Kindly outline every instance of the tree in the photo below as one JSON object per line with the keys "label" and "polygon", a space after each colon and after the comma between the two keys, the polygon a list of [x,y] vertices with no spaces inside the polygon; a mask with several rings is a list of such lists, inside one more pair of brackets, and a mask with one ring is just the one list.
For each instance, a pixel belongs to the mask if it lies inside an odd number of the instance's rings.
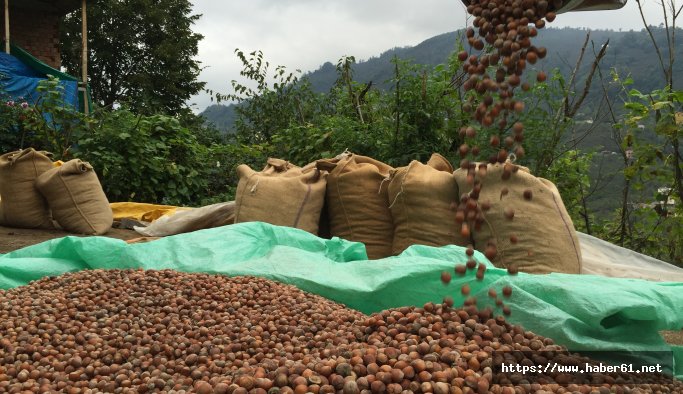
{"label": "tree", "polygon": [[[239,104],[234,108],[237,115],[235,126],[237,134],[243,141],[251,143],[258,142],[271,142],[272,138],[276,132],[289,126],[294,123],[306,124],[318,109],[317,95],[313,93],[307,80],[298,78],[294,73],[288,72],[284,66],[277,66],[271,76],[269,61],[265,61],[262,51],[255,51],[248,54],[236,48],[235,53],[244,66],[240,75],[249,79],[257,86],[253,88],[233,80],[232,85],[234,93],[226,95],[215,93],[216,101],[231,100]],[[301,73],[300,69],[296,71],[297,75]]]}
{"label": "tree", "polygon": [[662,75],[663,87],[647,90],[638,90],[633,87],[634,80],[630,77],[622,78],[617,70],[612,70],[612,80],[619,88],[618,100],[622,101],[625,112],[618,120],[613,112],[614,131],[613,135],[622,156],[624,185],[622,191],[621,206],[614,221],[604,223],[601,237],[632,249],[683,266],[683,151],[683,123],[680,118],[683,111],[683,92],[675,81],[676,55],[677,22],[683,11],[683,4],[676,0],[663,0],[659,2],[664,22],[657,28],[650,25],[646,19],[642,0],[635,0],[651,46],[654,50],[658,67],[652,75]]}
{"label": "tree", "polygon": [[[201,15],[192,15],[191,3],[187,0],[101,0],[89,5],[88,12],[89,81],[94,101],[99,105],[109,107],[126,102],[132,110],[145,113],[163,112],[175,114],[185,107],[186,100],[203,89],[205,83],[197,81],[201,66],[195,58],[202,35],[192,32],[191,27]],[[66,16],[62,23],[62,63],[71,74],[80,75],[81,65],[81,12],[76,12]]]}

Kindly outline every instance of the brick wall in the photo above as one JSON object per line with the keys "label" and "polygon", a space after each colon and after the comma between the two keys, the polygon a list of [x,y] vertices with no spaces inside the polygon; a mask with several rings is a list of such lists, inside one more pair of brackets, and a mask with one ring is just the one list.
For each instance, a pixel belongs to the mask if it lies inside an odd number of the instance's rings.
{"label": "brick wall", "polygon": [[[61,66],[60,53],[59,28],[59,15],[50,13],[30,11],[14,9],[10,9],[10,38],[12,42],[20,46],[40,60],[57,69]],[[2,17],[0,36],[4,39],[5,26],[4,25],[4,16],[0,9]]]}

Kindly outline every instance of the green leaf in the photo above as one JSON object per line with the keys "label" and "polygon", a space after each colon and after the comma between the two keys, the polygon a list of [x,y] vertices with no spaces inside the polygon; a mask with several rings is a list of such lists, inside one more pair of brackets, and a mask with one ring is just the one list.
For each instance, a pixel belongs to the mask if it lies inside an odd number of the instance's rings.
{"label": "green leaf", "polygon": [[670,106],[673,104],[669,101],[657,101],[659,102],[655,102],[652,106],[654,110],[660,110]]}
{"label": "green leaf", "polygon": [[649,109],[645,105],[640,103],[634,102],[629,102],[624,104],[624,108],[639,112],[645,112]]}
{"label": "green leaf", "polygon": [[639,98],[644,98],[645,96],[639,91],[635,89],[632,89],[628,92],[629,96]]}

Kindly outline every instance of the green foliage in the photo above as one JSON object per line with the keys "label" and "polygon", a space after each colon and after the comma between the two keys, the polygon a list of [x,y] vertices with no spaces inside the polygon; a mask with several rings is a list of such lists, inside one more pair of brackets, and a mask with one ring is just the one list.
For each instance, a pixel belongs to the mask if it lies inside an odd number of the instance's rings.
{"label": "green foliage", "polygon": [[127,110],[118,110],[100,117],[97,127],[78,141],[78,157],[91,162],[101,176],[101,180],[107,196],[113,201],[126,201],[130,200],[171,204],[184,204],[200,198],[207,188],[208,180],[202,173],[210,165],[208,148],[197,143],[196,138],[188,129],[181,126],[177,119],[165,115],[137,116]]}
{"label": "green foliage", "polygon": [[132,201],[179,205],[199,206],[233,199],[237,181],[235,167],[240,164],[245,163],[255,166],[262,165],[269,153],[269,148],[257,145],[224,144],[209,140],[201,141],[205,137],[183,124],[178,118],[166,115],[136,115],[127,108],[113,111],[101,111],[96,116],[96,122],[88,132],[80,135],[76,156],[91,163],[97,171],[106,194],[111,201]]}
{"label": "green foliage", "polygon": [[239,180],[236,170],[237,166],[245,164],[255,169],[261,169],[268,158],[272,156],[272,146],[265,144],[246,144],[233,143],[229,144],[214,144],[209,147],[209,158],[208,165],[200,170],[200,176],[208,178],[207,188],[199,191],[199,196],[190,203],[194,206],[200,206],[234,200],[237,186]]}
{"label": "green foliage", "polygon": [[[664,212],[653,209],[664,204],[636,210],[632,215],[632,222],[629,231],[630,233],[624,246],[651,256],[683,266],[683,219],[680,208],[674,210],[674,212]],[[680,200],[674,198],[674,204],[681,204]],[[671,210],[670,206],[667,210]]]}
{"label": "green foliage", "polygon": [[4,130],[8,130],[1,138],[0,143],[4,152],[31,147],[52,152],[56,159],[70,159],[70,151],[75,136],[87,130],[92,120],[76,110],[64,101],[64,88],[55,77],[51,76],[47,79],[40,81],[37,88],[38,98],[32,103],[25,101],[17,103],[7,99],[6,105],[0,108],[0,121]]}
{"label": "green foliage", "polygon": [[188,107],[180,111],[176,116],[181,125],[191,130],[197,138],[197,142],[203,145],[221,144],[226,143],[228,139],[226,135],[218,130],[215,126],[205,121],[205,120],[202,116],[194,114]]}
{"label": "green foliage", "polygon": [[[525,126],[528,145],[535,148],[517,161],[521,164],[541,168],[540,174],[564,185],[564,197],[578,214],[583,197],[582,190],[589,188],[587,176],[578,173],[587,168],[589,157],[580,155],[561,138],[574,122],[558,115],[564,82],[558,71],[548,83],[538,84],[529,92],[519,97],[527,104],[527,111],[512,120],[507,129],[501,133],[496,126],[485,128],[474,126],[479,132],[474,140],[465,139],[458,131],[471,124],[471,114],[464,111],[463,104],[471,100],[474,107],[483,98],[472,91],[465,96],[459,88],[457,76],[462,65],[454,51],[445,64],[430,68],[394,58],[394,77],[386,83],[393,87],[387,91],[373,89],[372,81],[361,83],[353,79],[353,57],[342,57],[337,64],[337,81],[329,92],[321,96],[312,94],[306,80],[300,80],[280,66],[274,78],[278,81],[271,88],[268,84],[268,65],[261,52],[253,52],[249,58],[237,50],[244,67],[241,74],[253,80],[256,89],[232,82],[237,92],[227,98],[239,99],[240,106],[236,107],[238,128],[244,141],[262,141],[272,145],[274,154],[301,165],[323,157],[332,157],[346,150],[374,157],[394,166],[406,165],[412,160],[426,161],[433,152],[439,152],[458,162],[457,148],[463,143],[482,147],[481,160],[496,152],[487,142],[491,134],[509,135],[512,122],[521,121]],[[300,115],[300,107],[305,109],[305,122]],[[580,185],[568,184],[580,180]]]}
{"label": "green foliage", "polygon": [[[192,32],[192,26],[200,16],[192,14],[191,2],[187,0],[103,0],[88,4],[88,36],[90,85],[94,99],[100,106],[111,108],[116,104],[126,103],[133,111],[141,113],[162,113],[175,114],[186,106],[186,100],[203,89],[205,83],[196,81],[201,69],[196,57],[202,35]],[[62,63],[72,75],[81,75],[81,12],[76,12],[65,16],[62,25]]]}
{"label": "green foliage", "polygon": [[[618,223],[607,226],[603,236],[611,239],[626,246],[664,260],[683,265],[683,157],[680,149],[683,144],[683,124],[676,121],[676,114],[683,111],[683,91],[667,89],[658,89],[646,94],[632,88],[624,97],[624,106],[628,111],[618,126],[622,136],[621,149],[633,155],[627,160],[623,172],[626,182],[626,196],[631,196],[614,221]],[[625,90],[630,84],[629,80],[621,81],[618,75],[614,74],[616,82],[621,82]],[[647,129],[656,135],[655,139],[643,138]]]}
{"label": "green foliage", "polygon": [[40,81],[37,89],[39,96],[30,115],[26,117],[26,128],[33,131],[35,140],[46,150],[53,152],[56,159],[70,159],[70,150],[74,141],[74,137],[88,129],[92,120],[64,102],[64,88],[54,76],[47,79]]}
{"label": "green foliage", "polygon": [[452,140],[458,136],[458,129],[464,125],[464,115],[460,109],[460,92],[453,88],[452,76],[456,74],[461,65],[453,53],[450,63],[437,66],[433,70],[394,58],[394,76],[391,82],[394,88],[381,98],[381,108],[385,109],[385,115],[381,117],[383,127],[391,137],[391,144],[386,145],[388,149],[383,155],[385,160],[392,165],[404,165],[411,160],[426,161],[433,152],[441,152],[445,154],[452,150]]}
{"label": "green foliage", "polygon": [[556,159],[543,175],[549,179],[552,179],[559,191],[565,206],[578,231],[586,232],[588,229],[587,223],[594,219],[591,214],[586,208],[585,201],[585,197],[591,185],[589,174],[589,169],[593,158],[593,154],[587,154],[577,150],[570,150]]}
{"label": "green foliage", "polygon": [[29,132],[26,128],[24,122],[27,116],[31,115],[33,108],[26,102],[16,102],[5,96],[0,104],[0,130],[4,130],[0,135],[0,149],[2,153],[8,152],[21,149],[25,146],[25,141]]}
{"label": "green foliage", "polygon": [[291,124],[305,124],[319,104],[316,96],[305,81],[301,81],[294,73],[288,72],[284,66],[276,66],[273,76],[269,75],[270,64],[264,60],[262,51],[252,52],[248,56],[238,49],[234,51],[244,66],[240,75],[249,79],[257,85],[255,89],[232,80],[233,94],[228,95],[216,94],[217,101],[233,100],[240,104],[235,109],[237,116],[235,128],[239,138],[243,141],[255,143],[269,142],[275,133]]}
{"label": "green foliage", "polygon": [[232,200],[237,182],[235,167],[243,163],[254,165],[264,163],[269,150],[258,145],[250,146],[215,144],[205,145],[200,143],[191,130],[184,126],[175,118],[163,115],[143,116],[134,114],[128,110],[123,109],[103,114],[93,132],[83,137],[79,142],[78,156],[91,162],[99,172],[106,193],[111,201],[136,201],[199,206],[220,201]]}
{"label": "green foliage", "polygon": [[244,141],[262,141],[273,144],[275,154],[302,165],[318,158],[333,156],[348,149],[357,153],[372,156],[394,165],[401,165],[413,159],[425,160],[435,151],[446,152],[449,148],[449,136],[457,134],[456,130],[462,122],[449,122],[455,114],[451,107],[456,101],[450,75],[460,63],[454,63],[432,72],[423,67],[396,60],[396,74],[393,81],[400,93],[385,93],[372,88],[372,82],[360,83],[353,80],[351,69],[353,57],[343,57],[336,66],[340,78],[327,95],[312,94],[307,81],[299,79],[279,66],[275,77],[277,81],[271,89],[267,82],[267,63],[260,52],[254,52],[248,60],[240,50],[238,54],[244,65],[242,75],[254,79],[257,90],[233,82],[237,93],[228,97],[238,100],[242,104],[236,108],[238,136]]}
{"label": "green foliage", "polygon": [[272,143],[276,156],[283,157],[292,162],[302,165],[321,158],[333,157],[347,150],[360,154],[379,158],[383,149],[381,145],[387,141],[386,136],[379,135],[379,130],[370,128],[353,118],[326,115],[320,117],[316,124],[310,123],[303,125],[295,125],[282,130],[273,136]]}

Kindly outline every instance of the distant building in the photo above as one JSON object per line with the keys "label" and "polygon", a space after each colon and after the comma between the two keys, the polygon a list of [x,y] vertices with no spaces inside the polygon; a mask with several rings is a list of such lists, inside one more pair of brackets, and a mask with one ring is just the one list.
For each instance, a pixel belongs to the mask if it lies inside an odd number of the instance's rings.
{"label": "distant building", "polygon": [[[70,12],[81,8],[81,0],[9,0],[10,41],[24,49],[40,60],[54,68],[59,69],[61,64],[60,53],[60,45],[59,22],[60,18]],[[5,39],[5,19],[3,14],[0,33]]]}
{"label": "distant building", "polygon": [[676,204],[675,200],[671,194],[671,187],[661,187],[657,189],[657,197],[661,200],[650,203],[633,203],[630,205],[636,209],[654,209],[659,215],[664,216],[669,216],[673,214],[673,209]]}
{"label": "distant building", "polygon": [[[672,191],[670,187],[660,187],[657,191],[659,196],[663,199],[658,202],[658,203],[665,206],[671,206],[675,205],[675,201],[673,197],[671,195],[671,191]],[[663,200],[668,196],[668,199],[665,201]]]}

